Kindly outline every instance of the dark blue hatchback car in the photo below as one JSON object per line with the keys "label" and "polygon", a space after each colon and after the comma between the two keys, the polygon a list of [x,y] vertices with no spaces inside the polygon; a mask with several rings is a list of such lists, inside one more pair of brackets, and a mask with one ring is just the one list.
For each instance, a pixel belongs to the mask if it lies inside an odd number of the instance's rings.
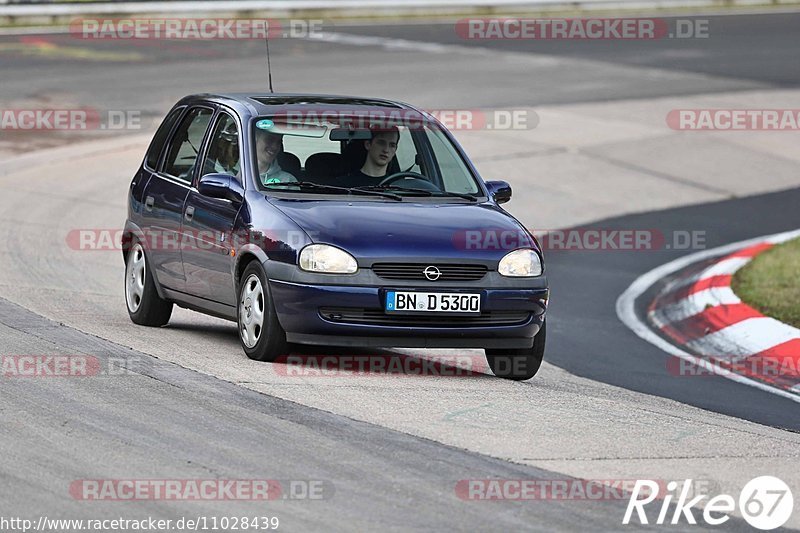
{"label": "dark blue hatchback car", "polygon": [[533,235],[499,205],[512,197],[509,185],[501,181],[483,182],[456,140],[435,117],[406,104],[380,99],[291,94],[206,95],[187,96],[173,108],[159,128],[130,186],[124,248],[126,305],[133,323],[161,327],[169,321],[173,304],[237,322],[241,343],[248,358],[270,362],[287,353],[287,343],[366,347],[484,348],[494,374],[511,379],[529,379],[540,369],[545,347],[545,314],[549,295],[541,249]]}

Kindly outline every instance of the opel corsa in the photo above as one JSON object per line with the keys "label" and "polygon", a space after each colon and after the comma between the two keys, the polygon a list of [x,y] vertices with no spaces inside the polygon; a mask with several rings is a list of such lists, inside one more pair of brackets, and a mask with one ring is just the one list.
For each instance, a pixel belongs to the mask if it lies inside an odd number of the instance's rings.
{"label": "opel corsa", "polygon": [[186,97],[176,104],[159,127],[141,165],[130,184],[124,239],[125,297],[131,321],[144,326],[164,326],[175,305],[237,322],[242,349],[250,359],[270,362],[287,353],[289,343],[335,346],[446,348],[483,348],[493,373],[516,381],[533,377],[541,366],[545,349],[546,311],[549,295],[541,248],[535,237],[499,205],[511,199],[511,187],[504,181],[484,182],[452,134],[431,115],[406,104],[380,99],[292,94],[207,94]]}

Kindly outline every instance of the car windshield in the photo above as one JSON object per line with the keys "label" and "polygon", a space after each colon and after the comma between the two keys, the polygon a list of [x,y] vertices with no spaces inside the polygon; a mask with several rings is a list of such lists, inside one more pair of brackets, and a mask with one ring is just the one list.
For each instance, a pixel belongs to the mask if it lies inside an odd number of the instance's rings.
{"label": "car windshield", "polygon": [[474,201],[483,194],[475,178],[458,151],[441,127],[429,117],[418,112],[397,109],[350,112],[339,110],[318,110],[299,109],[254,119],[252,143],[257,172],[256,180],[262,191],[339,196],[344,194],[397,200],[407,197],[422,198],[451,198],[455,201]]}

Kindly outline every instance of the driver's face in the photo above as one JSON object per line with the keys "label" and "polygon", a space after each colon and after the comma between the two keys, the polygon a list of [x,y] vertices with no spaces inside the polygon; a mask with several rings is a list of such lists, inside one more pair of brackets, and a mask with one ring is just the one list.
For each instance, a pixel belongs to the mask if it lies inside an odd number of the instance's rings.
{"label": "driver's face", "polygon": [[256,148],[260,172],[265,172],[269,167],[280,152],[282,148],[282,138],[280,135],[270,134],[257,134],[256,143]]}
{"label": "driver's face", "polygon": [[372,140],[367,142],[366,145],[368,152],[368,156],[373,163],[380,167],[388,165],[396,153],[398,145],[399,134],[395,133],[379,133]]}

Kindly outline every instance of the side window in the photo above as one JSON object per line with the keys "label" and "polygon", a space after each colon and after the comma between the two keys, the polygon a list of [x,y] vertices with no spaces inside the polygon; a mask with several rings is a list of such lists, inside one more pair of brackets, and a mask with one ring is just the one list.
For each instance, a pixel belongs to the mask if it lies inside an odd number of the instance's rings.
{"label": "side window", "polygon": [[211,109],[203,108],[194,108],[186,115],[173,136],[164,165],[163,172],[187,182],[191,182],[191,172],[194,168],[203,139],[213,113]]}
{"label": "side window", "polygon": [[452,144],[444,135],[440,130],[430,130],[428,137],[430,141],[430,144],[439,167],[446,191],[474,194],[478,192],[477,186],[468,169]]}
{"label": "side window", "polygon": [[146,161],[146,166],[151,169],[156,169],[162,152],[168,136],[173,126],[185,108],[181,107],[172,111],[165,119],[157,131],[148,150]]}
{"label": "side window", "polygon": [[238,177],[240,173],[240,139],[238,129],[234,118],[223,111],[219,116],[213,131],[206,162],[202,170],[202,175],[213,173],[220,173]]}
{"label": "side window", "polygon": [[396,156],[401,171],[409,171],[421,173],[420,167],[417,163],[417,150],[409,128],[401,127]]}

